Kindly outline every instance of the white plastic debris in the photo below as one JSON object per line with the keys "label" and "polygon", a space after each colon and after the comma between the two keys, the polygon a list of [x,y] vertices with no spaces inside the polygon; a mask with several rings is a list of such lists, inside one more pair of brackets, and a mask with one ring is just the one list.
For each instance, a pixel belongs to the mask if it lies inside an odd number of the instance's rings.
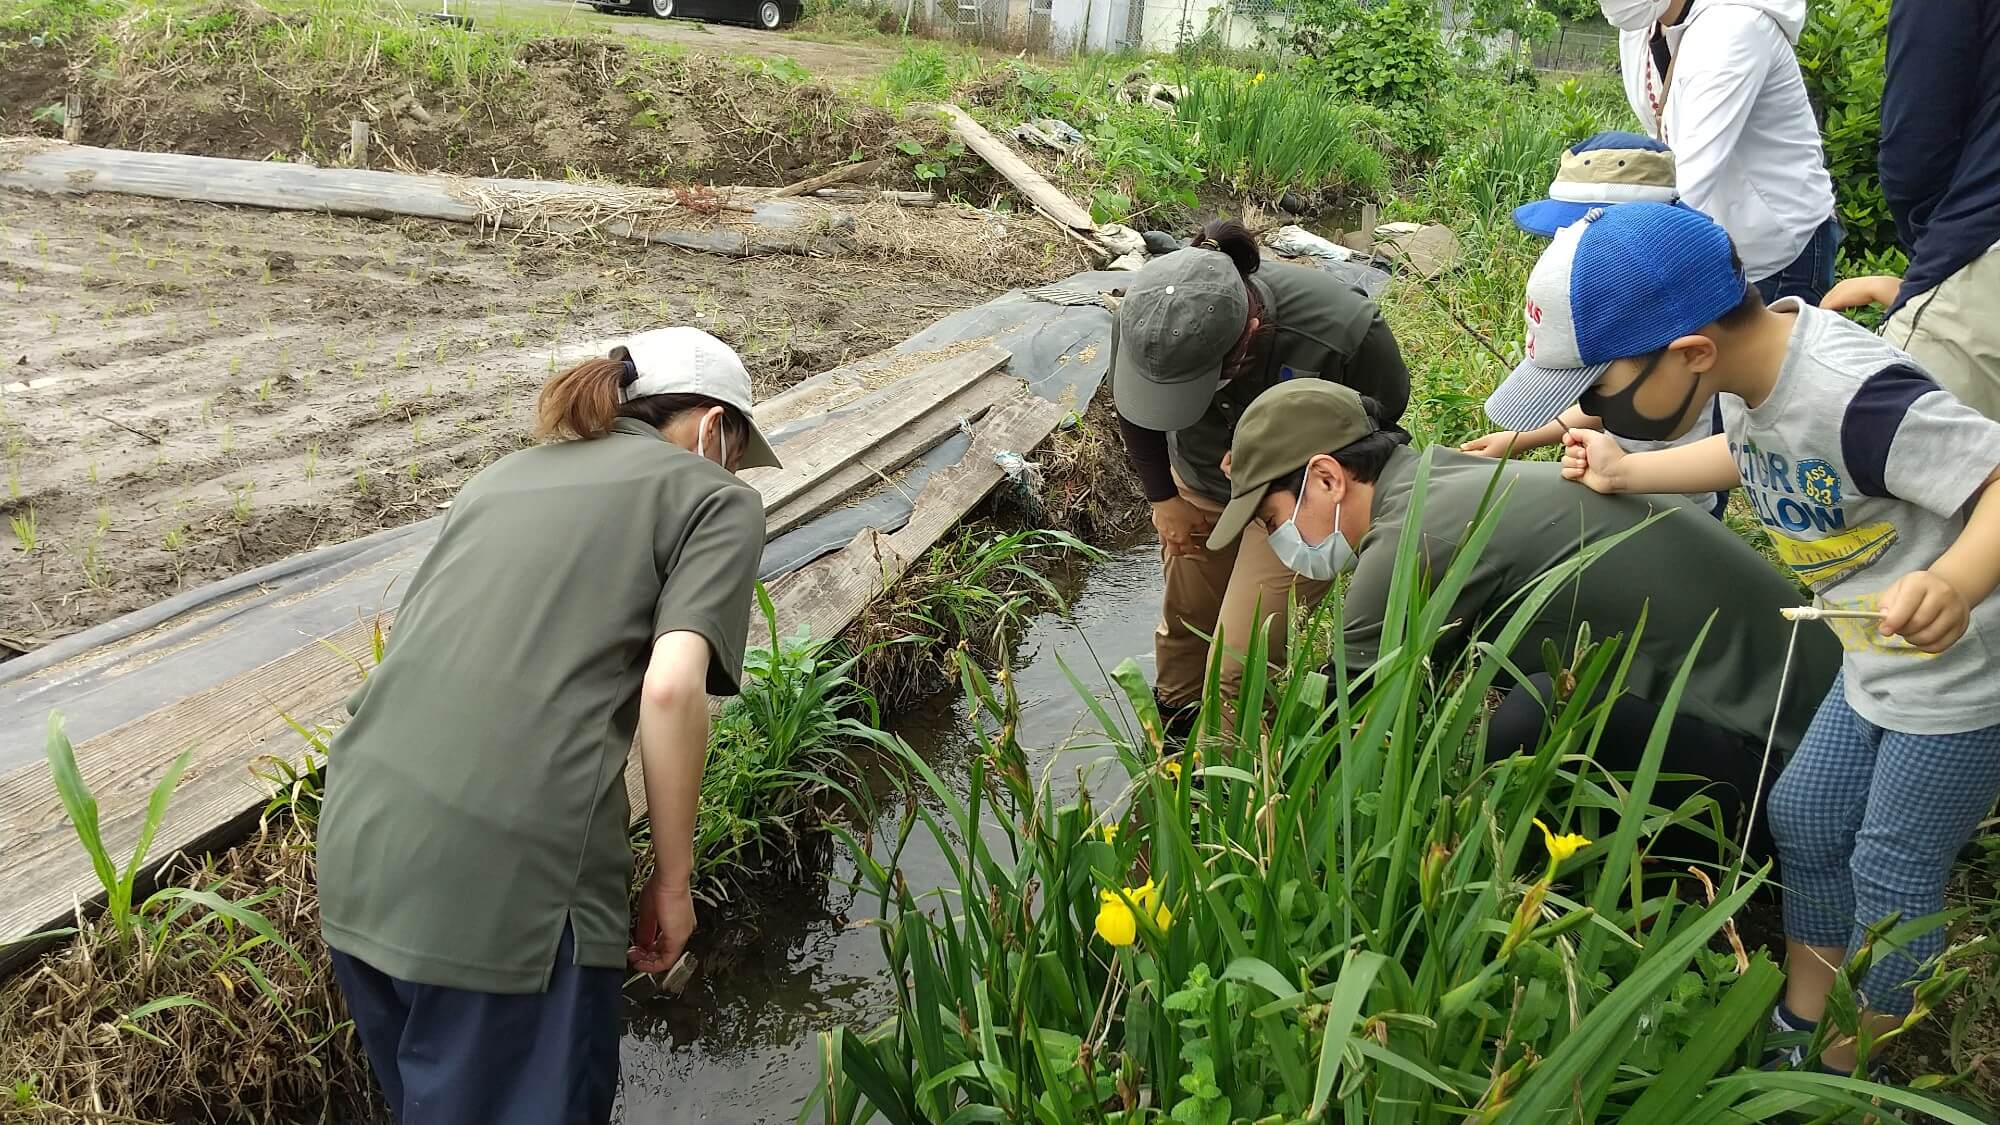
{"label": "white plastic debris", "polygon": [[1043,482],[1043,476],[1038,466],[1018,453],[1007,450],[995,452],[994,459],[1011,485],[1031,495],[1038,494]]}
{"label": "white plastic debris", "polygon": [[1296,225],[1287,225],[1276,230],[1266,238],[1266,243],[1274,250],[1284,255],[1310,257],[1346,262],[1357,259],[1361,256],[1347,247],[1339,245]]}

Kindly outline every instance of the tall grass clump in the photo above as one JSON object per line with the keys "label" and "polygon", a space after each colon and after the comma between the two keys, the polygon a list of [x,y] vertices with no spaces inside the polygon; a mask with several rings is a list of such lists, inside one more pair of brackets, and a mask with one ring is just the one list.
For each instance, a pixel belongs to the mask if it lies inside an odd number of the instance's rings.
{"label": "tall grass clump", "polygon": [[1062,591],[1048,575],[1068,562],[1103,559],[1104,553],[1067,533],[1048,529],[1028,529],[1005,533],[972,527],[932,549],[856,622],[850,633],[854,650],[866,654],[856,673],[871,692],[894,705],[913,701],[951,683],[955,652],[963,652],[982,665],[996,663],[1033,613],[1067,606]]}
{"label": "tall grass clump", "polygon": [[1380,150],[1387,142],[1381,111],[1337,98],[1328,84],[1290,71],[1248,74],[1226,68],[1206,67],[1189,73],[1175,112],[1211,179],[1239,191],[1311,191],[1329,188],[1368,193],[1387,186],[1387,163]]}
{"label": "tall grass clump", "polygon": [[[855,678],[859,656],[846,654],[838,640],[815,640],[804,633],[781,639],[769,597],[760,584],[757,595],[768,629],[768,644],[747,649],[740,694],[725,704],[713,723],[696,815],[694,884],[698,895],[711,902],[724,901],[755,874],[799,874],[808,822],[825,796],[853,801],[848,785],[858,771],[852,754],[881,744],[880,711],[876,700]],[[651,873],[650,835],[644,826],[634,835],[636,887]]]}
{"label": "tall grass clump", "polygon": [[[821,1103],[830,1121],[924,1122],[1207,1122],[1502,1123],[1856,1120],[1914,1109],[1960,1125],[1981,1119],[1932,1094],[1814,1072],[1757,1069],[1782,974],[1766,953],[1742,950],[1732,921],[1768,876],[1718,862],[1715,876],[1646,869],[1649,841],[1668,822],[1697,822],[1714,809],[1705,798],[1668,810],[1652,803],[1666,737],[1689,667],[1675,680],[1634,775],[1611,778],[1590,764],[1606,710],[1591,701],[1619,691],[1633,650],[1609,641],[1550,653],[1562,690],[1539,748],[1489,765],[1480,752],[1488,693],[1539,615],[1581,568],[1644,527],[1587,546],[1482,625],[1483,642],[1456,658],[1437,645],[1495,521],[1483,515],[1441,576],[1420,573],[1416,518],[1402,539],[1380,658],[1370,667],[1319,673],[1296,658],[1282,676],[1267,676],[1262,637],[1250,637],[1238,713],[1260,718],[1234,727],[1221,703],[1216,667],[1188,750],[1166,744],[1143,674],[1130,662],[1113,673],[1115,706],[1091,701],[1109,752],[1103,796],[1064,798],[1028,773],[1011,678],[962,669],[979,720],[968,789],[946,783],[915,755],[904,755],[916,792],[899,830],[849,841],[864,899],[874,898],[896,998],[894,1016],[868,1033],[842,1029],[823,1037]],[[942,889],[911,889],[896,864],[915,833],[931,833],[951,867]]]}

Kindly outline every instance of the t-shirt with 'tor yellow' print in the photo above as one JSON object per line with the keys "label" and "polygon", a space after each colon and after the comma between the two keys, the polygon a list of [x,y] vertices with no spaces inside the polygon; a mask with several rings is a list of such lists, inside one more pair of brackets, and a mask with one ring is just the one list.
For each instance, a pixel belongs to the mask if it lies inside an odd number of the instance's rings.
{"label": "t-shirt with 'tor yellow' print", "polygon": [[[2000,464],[2000,426],[1959,402],[1935,383],[1912,358],[1843,317],[1787,298],[1771,308],[1797,314],[1783,368],[1770,395],[1754,409],[1732,396],[1722,396],[1723,425],[1750,506],[1768,533],[1780,558],[1826,607],[1879,610],[1882,596],[1902,575],[1930,567],[1957,539],[1981,487]],[[2000,724],[2000,596],[1973,607],[1966,635],[1942,654],[1924,654],[1899,637],[1885,637],[1871,620],[1831,621],[1843,644],[1847,701],[1858,715],[1879,727],[1912,734],[1952,734]]]}

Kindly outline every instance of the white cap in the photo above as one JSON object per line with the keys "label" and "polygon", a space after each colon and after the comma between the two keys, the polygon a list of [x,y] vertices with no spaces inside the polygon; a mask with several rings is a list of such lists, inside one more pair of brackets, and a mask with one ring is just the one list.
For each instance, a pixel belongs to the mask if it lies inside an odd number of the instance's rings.
{"label": "white cap", "polygon": [[611,355],[629,360],[637,377],[622,390],[623,401],[661,394],[689,394],[703,397],[735,408],[749,424],[748,446],[740,463],[743,468],[782,466],[754,421],[751,380],[740,358],[729,346],[708,333],[692,327],[671,327],[648,331],[628,338]]}

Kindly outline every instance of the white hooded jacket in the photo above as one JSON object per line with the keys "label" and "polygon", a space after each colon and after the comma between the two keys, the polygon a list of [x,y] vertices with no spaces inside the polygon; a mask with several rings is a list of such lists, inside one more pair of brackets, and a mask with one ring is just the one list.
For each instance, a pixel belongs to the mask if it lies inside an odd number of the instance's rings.
{"label": "white hooded jacket", "polygon": [[1794,50],[1806,17],[1806,0],[1694,0],[1681,23],[1664,30],[1673,61],[1668,83],[1654,66],[1650,27],[1620,32],[1621,69],[1628,98],[1645,129],[1674,150],[1681,200],[1715,219],[1733,238],[1749,278],[1762,281],[1792,263],[1821,224],[1833,214],[1834,200],[1819,133]]}

